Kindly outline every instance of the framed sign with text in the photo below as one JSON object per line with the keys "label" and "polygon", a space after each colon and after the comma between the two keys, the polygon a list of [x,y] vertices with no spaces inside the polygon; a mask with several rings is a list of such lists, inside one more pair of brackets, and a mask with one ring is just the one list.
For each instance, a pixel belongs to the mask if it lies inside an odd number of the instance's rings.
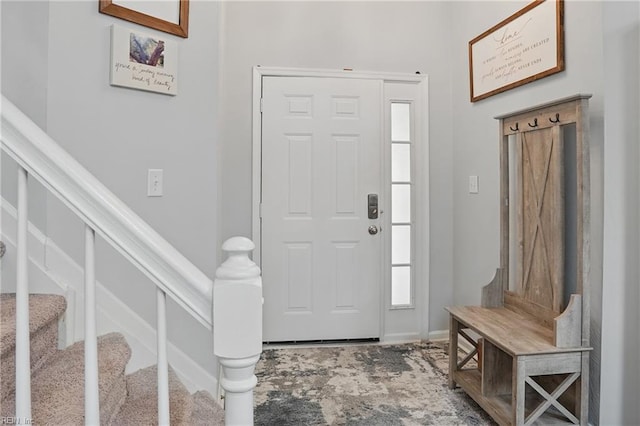
{"label": "framed sign with text", "polygon": [[565,70],[564,57],[563,0],[537,0],[483,33],[469,42],[470,95],[471,103],[488,97]]}
{"label": "framed sign with text", "polygon": [[178,59],[177,45],[175,41],[155,34],[146,34],[113,24],[111,28],[111,54],[110,85],[119,86],[171,95],[177,95],[178,86],[177,81]]}

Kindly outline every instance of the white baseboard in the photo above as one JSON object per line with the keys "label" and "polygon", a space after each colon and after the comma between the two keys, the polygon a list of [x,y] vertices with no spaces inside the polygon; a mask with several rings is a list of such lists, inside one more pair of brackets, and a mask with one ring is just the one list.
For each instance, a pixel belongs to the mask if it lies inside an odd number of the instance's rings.
{"label": "white baseboard", "polygon": [[[60,348],[65,347],[84,338],[84,270],[50,239],[29,222],[28,250],[29,254],[29,284],[31,293],[47,293],[63,295],[67,301],[67,310],[61,322],[60,329],[61,333]],[[101,282],[96,282],[97,319],[99,335],[115,331],[123,334],[132,350],[132,356],[125,371],[129,373],[156,363],[156,330],[113,294]],[[218,390],[218,382],[216,377],[194,361],[175,345],[169,342],[168,347],[168,355],[169,363],[190,392],[206,390],[216,397]],[[1,202],[2,226],[1,230],[2,239],[7,246],[7,252],[2,260],[2,275],[4,279],[0,280],[0,289],[4,292],[15,292],[15,282],[7,277],[15,277],[15,245],[17,226],[16,209],[2,197]]]}
{"label": "white baseboard", "polygon": [[382,343],[392,343],[396,344],[401,343],[407,343],[419,341],[421,340],[420,333],[416,332],[417,333],[392,333],[386,334],[380,339]]}
{"label": "white baseboard", "polygon": [[445,341],[449,339],[449,330],[436,330],[434,331],[430,331],[428,335],[428,340],[431,341]]}

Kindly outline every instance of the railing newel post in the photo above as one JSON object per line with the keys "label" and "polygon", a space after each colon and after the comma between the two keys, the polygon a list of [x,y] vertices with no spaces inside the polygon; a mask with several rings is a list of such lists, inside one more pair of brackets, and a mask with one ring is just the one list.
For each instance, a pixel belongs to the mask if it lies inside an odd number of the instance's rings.
{"label": "railing newel post", "polygon": [[225,425],[253,425],[253,390],[258,382],[254,372],[262,350],[262,286],[260,269],[249,257],[250,252],[256,247],[252,241],[243,237],[234,237],[224,242],[222,249],[228,253],[228,259],[216,270],[216,278],[213,285],[213,330],[214,352],[223,370],[221,385],[225,392]]}

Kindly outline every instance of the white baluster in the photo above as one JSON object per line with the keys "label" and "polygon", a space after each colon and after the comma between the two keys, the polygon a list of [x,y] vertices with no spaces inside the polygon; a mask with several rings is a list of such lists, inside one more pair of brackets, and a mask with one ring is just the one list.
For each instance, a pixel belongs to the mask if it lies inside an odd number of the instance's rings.
{"label": "white baluster", "polygon": [[253,425],[253,390],[258,382],[254,372],[262,350],[262,286],[259,267],[247,257],[255,247],[251,240],[241,237],[235,237],[226,241],[221,248],[229,254],[227,260],[217,269],[213,292],[213,328],[214,352],[223,370],[221,385],[225,392],[225,425]]}
{"label": "white baluster", "polygon": [[29,310],[28,265],[27,241],[28,237],[28,202],[27,183],[28,179],[27,171],[18,165],[17,233],[16,250],[17,267],[16,286],[16,353],[15,357],[16,379],[16,418],[22,421],[31,420],[31,392],[30,351]]}
{"label": "white baluster", "polygon": [[166,308],[166,293],[161,289],[157,287],[157,357],[158,405],[158,425],[170,425],[169,385],[168,372],[167,343]]}
{"label": "white baluster", "polygon": [[98,363],[96,313],[95,284],[95,231],[89,226],[85,224],[85,346],[84,358],[85,366],[85,425],[100,425]]}

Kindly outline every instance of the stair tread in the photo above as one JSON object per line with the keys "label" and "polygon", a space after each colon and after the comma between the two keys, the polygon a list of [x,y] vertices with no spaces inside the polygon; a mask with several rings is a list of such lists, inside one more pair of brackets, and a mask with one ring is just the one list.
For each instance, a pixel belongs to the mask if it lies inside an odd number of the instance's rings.
{"label": "stair tread", "polygon": [[[44,365],[49,357],[56,353],[58,349],[58,318],[62,316],[66,308],[66,302],[62,296],[46,294],[34,294],[29,296],[30,324],[30,363],[32,374]],[[0,295],[0,376],[2,380],[2,386],[0,386],[0,396],[3,401],[15,392],[15,318],[16,304],[15,294],[6,293]]]}
{"label": "stair tread", "polygon": [[[34,374],[32,378],[32,416],[35,424],[80,424],[84,422],[84,342],[78,342],[58,352],[49,358],[45,366]],[[124,375],[125,367],[131,356],[131,350],[123,336],[117,332],[98,337],[99,390],[100,394],[101,423],[112,418],[124,401],[126,394]],[[11,398],[3,402],[3,415],[7,410],[14,411],[14,403]]]}
{"label": "stair tread", "polygon": [[[63,296],[50,294],[29,294],[29,322],[30,334],[34,334],[38,330],[52,321],[56,320],[66,311],[66,301]],[[4,355],[15,348],[15,314],[16,310],[15,297],[15,293],[4,293],[0,295],[0,354]]]}
{"label": "stair tread", "polygon": [[194,401],[194,405],[190,421],[190,426],[220,426],[224,425],[224,410],[214,399],[208,391],[199,391],[191,395]]}
{"label": "stair tread", "polygon": [[[127,376],[127,398],[119,413],[114,417],[113,425],[157,425],[157,366],[153,365],[135,372]],[[190,394],[173,370],[169,368],[170,425],[190,425],[189,418],[191,414],[194,401]]]}

